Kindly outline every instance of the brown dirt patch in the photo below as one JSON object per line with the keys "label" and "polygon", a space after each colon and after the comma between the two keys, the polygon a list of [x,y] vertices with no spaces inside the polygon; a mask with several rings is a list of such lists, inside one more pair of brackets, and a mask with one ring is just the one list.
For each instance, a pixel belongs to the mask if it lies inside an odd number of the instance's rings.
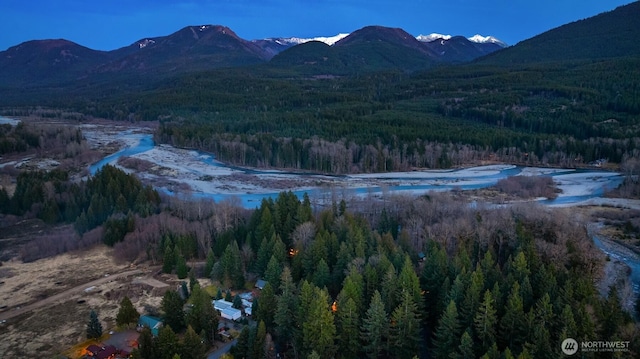
{"label": "brown dirt patch", "polygon": [[[87,323],[91,309],[96,310],[106,333],[115,328],[115,319],[121,299],[126,295],[130,297],[140,313],[144,312],[144,306],[159,306],[161,297],[148,292],[141,286],[132,282],[137,278],[146,278],[152,271],[147,268],[131,268],[127,265],[117,264],[111,256],[111,249],[104,246],[98,246],[90,250],[66,254],[29,263],[23,263],[15,260],[4,263],[2,269],[4,284],[0,285],[0,306],[7,305],[7,308],[0,310],[0,319],[7,318],[7,322],[0,325],[0,358],[52,357],[85,340]],[[27,308],[34,308],[26,313],[19,314]],[[129,273],[123,276],[118,273]]]}

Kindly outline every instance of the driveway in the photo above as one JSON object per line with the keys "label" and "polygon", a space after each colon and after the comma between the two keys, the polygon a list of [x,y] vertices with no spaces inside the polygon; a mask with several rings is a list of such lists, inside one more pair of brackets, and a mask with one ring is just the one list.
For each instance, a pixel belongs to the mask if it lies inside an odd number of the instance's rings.
{"label": "driveway", "polygon": [[235,345],[238,339],[234,339],[216,350],[208,354],[207,359],[218,359],[224,354],[228,352],[231,348],[231,347]]}

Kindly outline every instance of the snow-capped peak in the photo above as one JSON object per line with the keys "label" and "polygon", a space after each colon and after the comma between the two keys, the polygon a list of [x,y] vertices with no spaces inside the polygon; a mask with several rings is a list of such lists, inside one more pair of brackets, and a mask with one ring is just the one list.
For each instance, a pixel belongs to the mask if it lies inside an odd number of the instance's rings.
{"label": "snow-capped peak", "polygon": [[484,36],[477,34],[473,36],[468,38],[469,41],[479,43],[494,43],[504,47],[508,46],[504,42],[492,36]]}
{"label": "snow-capped peak", "polygon": [[[477,34],[473,36],[466,39],[470,40],[469,41],[477,43],[492,43],[497,44],[503,47],[507,47],[507,44],[500,40],[492,36],[484,36]],[[453,37],[450,35],[445,35],[437,33],[433,33],[428,35],[420,35],[416,37],[417,40],[423,42],[432,42],[438,40],[448,40]]]}
{"label": "snow-capped peak", "polygon": [[449,40],[452,36],[450,35],[445,35],[436,33],[432,33],[428,35],[420,35],[416,37],[417,40],[423,42],[430,42],[435,41],[439,39]]}
{"label": "snow-capped peak", "polygon": [[312,41],[318,41],[323,42],[331,46],[340,40],[348,36],[348,33],[341,33],[331,37],[325,37],[303,38],[293,37],[289,38],[285,38],[271,39],[277,43],[282,44],[295,44],[295,45],[304,43]]}

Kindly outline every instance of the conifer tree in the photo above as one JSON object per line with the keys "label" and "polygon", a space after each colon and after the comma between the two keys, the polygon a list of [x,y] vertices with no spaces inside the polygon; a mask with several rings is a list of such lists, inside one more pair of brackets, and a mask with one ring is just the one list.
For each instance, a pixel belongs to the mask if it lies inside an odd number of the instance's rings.
{"label": "conifer tree", "polygon": [[426,254],[420,279],[422,287],[425,291],[424,302],[427,315],[426,314],[427,323],[434,325],[445,306],[440,304],[447,295],[449,291],[443,291],[443,283],[448,279],[450,284],[448,269],[448,262],[446,253],[433,242],[428,242],[428,247],[424,254]]}
{"label": "conifer tree", "polygon": [[284,263],[279,262],[277,258],[273,254],[268,263],[265,271],[264,278],[268,283],[270,283],[275,292],[279,294],[280,288],[280,278],[282,274],[283,268]]}
{"label": "conifer tree", "polygon": [[343,283],[343,287],[338,296],[338,301],[343,297],[346,301],[346,297],[352,298],[355,304],[359,314],[364,312],[364,281],[362,275],[356,270],[351,270],[345,279]]}
{"label": "conifer tree", "polygon": [[473,346],[474,346],[473,340],[470,334],[468,328],[463,334],[460,341],[460,345],[458,347],[458,351],[455,355],[456,359],[474,359],[475,357]]}
{"label": "conifer tree", "polygon": [[184,327],[185,323],[185,318],[183,308],[183,302],[178,293],[174,290],[170,290],[165,293],[162,300],[161,306],[164,313],[163,317],[165,325],[169,326],[177,331],[181,331]]}
{"label": "conifer tree", "polygon": [[248,358],[262,358],[263,356],[266,337],[267,332],[266,327],[264,321],[260,320],[255,332],[255,336],[253,341],[249,340],[249,344],[251,352]]}
{"label": "conifer tree", "polygon": [[400,298],[398,297],[398,293],[402,293],[402,291],[399,287],[399,281],[394,268],[392,264],[387,270],[383,277],[381,285],[381,290],[380,292],[382,300],[385,305],[385,309],[388,313],[393,311],[399,303]]}
{"label": "conifer tree", "polygon": [[165,325],[160,328],[157,339],[157,349],[156,353],[159,359],[171,359],[173,355],[180,352],[180,345],[178,337],[173,330],[170,325]]}
{"label": "conifer tree", "polygon": [[175,265],[175,255],[173,250],[171,246],[167,243],[166,247],[165,245],[163,260],[163,265],[162,269],[163,273],[170,273],[172,272]]}
{"label": "conifer tree", "polygon": [[244,326],[239,335],[237,341],[235,345],[231,347],[230,352],[234,358],[238,358],[240,359],[244,358],[248,358],[248,353],[250,345],[249,339],[250,333],[250,326]]}
{"label": "conifer tree", "polygon": [[369,358],[374,359],[379,357],[385,353],[387,349],[388,335],[388,316],[385,310],[380,293],[376,290],[371,300],[370,305],[364,316],[361,328],[361,338],[363,342],[363,349]]}
{"label": "conifer tree", "polygon": [[474,320],[475,329],[478,337],[481,342],[481,353],[487,350],[495,343],[496,337],[496,328],[497,320],[496,311],[493,306],[493,297],[490,291],[486,289],[483,300],[476,313]]}
{"label": "conifer tree", "polygon": [[499,331],[500,335],[508,348],[513,348],[517,353],[526,339],[526,334],[528,330],[526,326],[525,315],[523,307],[523,302],[520,293],[520,286],[518,282],[514,282],[507,300],[504,316],[500,320],[500,327]]}
{"label": "conifer tree", "polygon": [[182,281],[180,285],[180,290],[182,295],[185,300],[189,298],[189,290],[188,290],[186,282]]}
{"label": "conifer tree", "polygon": [[360,336],[359,325],[359,317],[355,303],[352,298],[344,297],[337,302],[336,323],[338,346],[338,352],[342,358],[348,359],[353,358],[357,358],[357,354],[359,350],[359,340]]}
{"label": "conifer tree", "polygon": [[464,299],[461,306],[460,315],[460,321],[463,328],[472,327],[475,314],[483,298],[484,286],[484,276],[482,273],[480,267],[471,274],[471,279],[470,284],[465,293]]}
{"label": "conifer tree", "polygon": [[202,342],[202,338],[197,334],[191,326],[189,326],[183,338],[181,347],[180,356],[183,359],[204,359],[205,353],[206,348]]}
{"label": "conifer tree", "polygon": [[130,299],[126,295],[121,301],[119,310],[116,316],[116,325],[121,326],[128,325],[133,323],[137,323],[140,316],[138,312],[134,307]]}
{"label": "conifer tree", "polygon": [[285,266],[281,278],[281,285],[282,293],[277,297],[277,301],[274,317],[275,331],[277,335],[276,340],[283,348],[287,348],[289,344],[293,347],[294,355],[297,351],[296,341],[294,340],[296,336],[296,321],[298,306],[298,298],[296,294],[296,289],[292,279],[290,269]]}
{"label": "conifer tree", "polygon": [[303,324],[303,342],[307,353],[314,351],[324,358],[330,358],[334,356],[335,352],[334,338],[336,334],[336,330],[334,321],[334,317],[329,307],[330,298],[326,289],[320,289],[316,287],[314,290],[314,297],[309,306],[309,310],[307,319]]}
{"label": "conifer tree", "polygon": [[404,263],[398,277],[398,287],[396,303],[400,303],[404,295],[404,291],[406,291],[412,296],[413,302],[417,305],[419,310],[422,308],[422,298],[420,285],[420,281],[413,266],[413,264],[409,256],[405,255]]}
{"label": "conifer tree", "polygon": [[259,297],[258,309],[256,315],[256,319],[264,322],[267,328],[273,328],[274,318],[274,308],[276,308],[276,297],[271,283],[267,283],[262,290]]}
{"label": "conifer tree", "polygon": [[213,307],[211,303],[211,299],[208,294],[197,285],[194,289],[191,295],[191,303],[192,305],[189,311],[186,315],[186,323],[193,328],[196,333],[204,332],[203,336],[208,343],[212,344],[214,340],[214,336],[217,330],[219,319],[219,314]]}
{"label": "conifer tree", "polygon": [[459,346],[460,332],[460,325],[458,311],[455,302],[451,299],[445,311],[442,315],[435,332],[434,345],[434,354],[436,358],[444,358],[448,356],[448,353],[452,351],[452,348],[456,348]]}
{"label": "conifer tree", "polygon": [[155,342],[150,328],[144,327],[141,332],[138,338],[138,346],[140,357],[143,359],[156,359],[156,342]]}
{"label": "conifer tree", "polygon": [[390,353],[398,358],[408,358],[417,355],[420,339],[420,323],[418,307],[414,300],[413,294],[408,290],[402,292],[402,298],[399,306],[393,312],[391,316],[390,341]]}
{"label": "conifer tree", "polygon": [[102,324],[101,324],[97,314],[95,310],[91,310],[89,320],[86,331],[87,337],[89,339],[96,339],[102,336],[103,332]]}
{"label": "conifer tree", "polygon": [[211,277],[214,264],[215,264],[215,256],[213,252],[212,248],[209,248],[206,259],[206,261],[204,273],[205,277]]}
{"label": "conifer tree", "polygon": [[329,284],[330,278],[330,270],[327,264],[324,259],[320,259],[313,274],[313,284],[319,288],[323,288]]}
{"label": "conifer tree", "polygon": [[237,294],[234,298],[232,304],[233,302],[232,307],[236,309],[242,309],[242,300],[239,294]]}

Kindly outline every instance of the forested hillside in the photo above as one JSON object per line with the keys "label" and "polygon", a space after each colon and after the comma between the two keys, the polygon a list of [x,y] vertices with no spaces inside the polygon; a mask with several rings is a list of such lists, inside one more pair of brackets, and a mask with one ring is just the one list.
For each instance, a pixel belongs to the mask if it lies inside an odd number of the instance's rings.
{"label": "forested hillside", "polygon": [[497,65],[508,65],[528,63],[551,62],[584,59],[598,59],[640,55],[640,45],[637,40],[637,35],[640,30],[640,24],[637,20],[640,13],[640,2],[634,1],[626,5],[590,18],[570,23],[551,30],[530,39],[525,40],[514,46],[479,60],[481,63]]}
{"label": "forested hillside", "polygon": [[106,117],[115,112],[134,113],[141,119],[162,119],[156,140],[179,146],[192,147],[213,152],[222,160],[242,165],[301,168],[334,173],[406,170],[415,167],[443,168],[491,159],[508,162],[536,165],[583,166],[602,157],[616,163],[634,155],[637,141],[640,91],[637,81],[640,62],[636,57],[596,62],[584,62],[531,66],[515,69],[471,66],[443,68],[415,75],[388,73],[346,78],[320,80],[300,79],[281,80],[245,72],[208,73],[175,81],[140,99],[134,109],[101,103]]}
{"label": "forested hillside", "polygon": [[367,27],[332,47],[317,43],[304,44],[290,49],[275,57],[270,64],[152,77],[118,74],[89,77],[79,85],[65,84],[55,88],[14,89],[0,86],[5,115],[23,115],[36,105],[71,109],[88,116],[130,121],[159,121],[161,125],[155,136],[159,142],[213,152],[220,160],[244,166],[297,168],[332,173],[408,170],[416,167],[443,168],[492,160],[528,165],[579,167],[600,159],[619,164],[637,155],[640,112],[640,62],[636,40],[640,35],[636,19],[640,9],[639,3],[635,2],[605,14],[563,26],[469,64],[457,66],[443,65],[421,72],[410,72],[420,68],[415,55],[425,50],[417,40],[408,38],[400,29]]}

